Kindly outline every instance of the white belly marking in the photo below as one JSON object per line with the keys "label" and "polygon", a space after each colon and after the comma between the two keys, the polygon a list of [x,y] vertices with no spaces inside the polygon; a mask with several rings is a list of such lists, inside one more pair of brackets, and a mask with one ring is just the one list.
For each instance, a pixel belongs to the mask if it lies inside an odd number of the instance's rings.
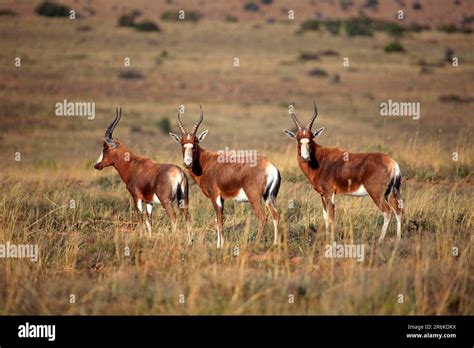
{"label": "white belly marking", "polygon": [[356,196],[360,197],[368,195],[368,193],[364,186],[362,185],[361,184],[357,190],[352,192],[346,193],[346,195]]}
{"label": "white belly marking", "polygon": [[238,193],[233,199],[234,200],[237,202],[248,202],[248,198],[243,189],[240,189]]}
{"label": "white belly marking", "polygon": [[160,200],[159,199],[155,193],[153,196],[153,203],[156,204],[161,204]]}

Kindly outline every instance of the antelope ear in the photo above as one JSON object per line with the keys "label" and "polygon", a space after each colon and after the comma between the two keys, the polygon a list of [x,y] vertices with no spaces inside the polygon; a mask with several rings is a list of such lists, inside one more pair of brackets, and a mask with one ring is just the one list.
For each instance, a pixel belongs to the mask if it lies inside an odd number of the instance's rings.
{"label": "antelope ear", "polygon": [[207,130],[203,131],[203,132],[199,134],[198,138],[198,142],[200,142],[204,140],[208,133],[208,130]]}
{"label": "antelope ear", "polygon": [[296,135],[291,131],[285,129],[282,131],[286,134],[287,134],[288,137],[292,138],[296,138]]}
{"label": "antelope ear", "polygon": [[180,141],[181,141],[179,136],[175,134],[170,132],[169,134],[173,140],[174,139],[176,142],[180,143]]}
{"label": "antelope ear", "polygon": [[325,127],[322,127],[314,131],[313,132],[314,137],[317,137],[321,135],[325,129]]}

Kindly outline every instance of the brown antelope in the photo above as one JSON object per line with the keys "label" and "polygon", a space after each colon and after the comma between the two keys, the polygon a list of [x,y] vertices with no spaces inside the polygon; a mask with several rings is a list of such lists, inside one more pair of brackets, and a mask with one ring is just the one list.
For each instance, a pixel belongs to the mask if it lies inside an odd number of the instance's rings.
{"label": "brown antelope", "polygon": [[171,132],[170,136],[177,142],[181,144],[184,164],[189,170],[190,175],[201,189],[204,195],[211,200],[216,213],[217,243],[217,248],[221,248],[224,242],[222,234],[223,230],[223,220],[224,200],[233,199],[238,202],[250,202],[253,209],[259,220],[259,229],[257,235],[257,241],[264,229],[267,219],[262,202],[262,197],[271,213],[274,226],[274,244],[278,244],[278,231],[279,217],[275,205],[280,185],[281,178],[277,167],[264,157],[257,156],[254,163],[227,163],[221,159],[218,153],[204,150],[200,145],[208,133],[208,129],[196,136],[198,128],[203,120],[203,111],[200,105],[201,112],[199,120],[188,134],[181,121],[179,110],[177,117],[177,123],[181,133],[181,137]]}
{"label": "brown antelope", "polygon": [[392,210],[396,217],[397,223],[397,238],[401,239],[401,216],[403,212],[400,196],[401,174],[399,166],[394,160],[384,153],[348,153],[339,148],[321,146],[314,141],[324,130],[324,126],[312,132],[312,127],[318,113],[316,105],[313,101],[314,112],[310,122],[306,127],[302,126],[294,113],[290,112],[291,117],[298,128],[296,134],[288,130],[283,130],[289,137],[297,139],[298,149],[298,165],[310,182],[315,191],[321,195],[326,232],[330,228],[332,236],[334,231],[334,214],[335,208],[334,195],[341,194],[356,196],[364,196],[368,194],[383,213],[384,221],[379,241],[384,239],[390,220]]}
{"label": "brown antelope", "polygon": [[151,220],[153,204],[161,204],[165,210],[173,225],[173,231],[176,227],[176,215],[173,208],[173,202],[177,201],[179,207],[181,212],[184,216],[188,227],[188,237],[191,242],[191,237],[189,228],[188,195],[188,182],[187,177],[180,167],[170,164],[160,164],[156,163],[149,158],[137,155],[128,149],[118,140],[112,138],[113,131],[121,118],[121,109],[117,109],[115,117],[112,122],[106,129],[103,144],[103,150],[94,166],[95,169],[100,170],[108,166],[112,166],[116,169],[126,186],[133,199],[139,218],[141,225],[143,222],[143,204],[146,204],[146,213],[145,222],[148,233],[151,235],[151,226],[149,220]]}

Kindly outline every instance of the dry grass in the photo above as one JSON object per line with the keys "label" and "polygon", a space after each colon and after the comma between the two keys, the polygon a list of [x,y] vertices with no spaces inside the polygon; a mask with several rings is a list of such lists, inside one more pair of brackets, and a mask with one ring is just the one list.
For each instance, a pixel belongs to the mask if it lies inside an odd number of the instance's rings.
{"label": "dry grass", "polygon": [[[365,260],[361,263],[348,259],[329,259],[324,256],[324,246],[328,243],[323,232],[320,202],[316,194],[309,193],[309,186],[292,165],[277,163],[282,169],[284,181],[279,198],[285,242],[280,248],[271,247],[271,229],[266,230],[266,242],[253,242],[257,224],[248,206],[230,203],[226,207],[226,248],[221,251],[216,250],[212,206],[194,185],[191,191],[191,203],[196,242],[189,248],[183,230],[172,236],[168,222],[163,211],[154,216],[154,237],[146,237],[136,226],[125,188],[114,173],[90,175],[89,171],[79,168],[66,172],[39,169],[28,178],[20,179],[12,173],[2,180],[1,222],[2,226],[0,239],[13,241],[19,244],[39,244],[41,258],[37,264],[26,260],[4,260],[0,271],[8,286],[3,287],[0,305],[4,314],[22,313],[63,314],[388,314],[472,314],[472,187],[464,182],[430,184],[407,182],[404,193],[407,214],[401,244],[395,243],[393,225],[387,240],[380,247],[375,243],[381,226],[381,217],[369,199],[338,198],[337,205],[338,243],[364,243],[366,247]],[[69,304],[69,294],[76,294],[76,304]],[[76,200],[76,209],[69,209],[70,199]],[[404,295],[404,304],[397,303],[399,293]],[[453,257],[453,247],[459,248],[459,256]],[[295,303],[288,303],[290,294],[295,296]],[[185,296],[185,305],[179,302],[181,293]],[[130,257],[125,254],[126,247],[130,248]],[[291,199],[295,208],[288,208]]]}
{"label": "dry grass", "polygon": [[[406,55],[385,55],[382,47],[391,39],[379,32],[372,38],[350,38],[322,33],[295,34],[299,23],[258,24],[251,21],[227,24],[216,17],[196,24],[159,22],[162,34],[149,34],[115,26],[120,9],[71,23],[62,19],[44,19],[31,14],[32,4],[22,4],[17,17],[1,18],[0,31],[2,42],[0,73],[0,161],[0,242],[39,244],[40,261],[0,259],[0,314],[474,314],[473,293],[473,142],[472,103],[440,103],[438,96],[450,94],[472,97],[472,76],[474,72],[473,35],[427,32],[407,34],[402,40]],[[268,225],[263,242],[254,242],[257,224],[249,205],[226,203],[225,250],[216,251],[213,208],[194,184],[191,189],[191,215],[197,241],[188,247],[183,230],[172,236],[164,211],[156,210],[152,238],[143,235],[137,227],[126,189],[112,168],[96,173],[91,167],[100,150],[101,137],[116,105],[122,106],[125,115],[115,134],[128,146],[161,162],[181,164],[178,146],[156,128],[160,117],[174,118],[177,105],[186,104],[185,124],[193,123],[198,103],[203,104],[206,115],[202,128],[211,130],[203,147],[215,150],[225,148],[256,149],[277,164],[284,177],[278,201],[285,241],[278,249],[271,246],[271,229]],[[399,161],[404,176],[403,193],[406,212],[402,242],[395,243],[393,224],[382,246],[376,243],[383,219],[369,198],[336,197],[337,242],[365,244],[365,261],[324,258],[324,247],[328,242],[324,234],[320,200],[296,166],[295,146],[280,130],[292,126],[286,106],[295,99],[299,118],[308,119],[312,98],[316,98],[321,112],[317,124],[327,127],[320,143],[356,151],[385,151]],[[421,102],[421,119],[379,117],[379,103],[388,99]],[[54,117],[54,104],[63,100],[96,102],[96,120]],[[439,64],[447,47],[453,48],[462,62],[456,69],[446,64],[433,67],[431,74],[420,74],[420,61]],[[120,80],[124,57],[131,57],[132,67],[144,75],[142,80]],[[299,61],[300,51],[320,52],[326,49],[338,51],[340,56],[325,56],[318,62]],[[329,72],[329,78],[313,78],[306,73],[315,66]],[[22,56],[22,68],[14,68],[11,59]],[[342,68],[342,57],[350,57],[351,68]],[[92,31],[77,31],[79,25],[91,25]],[[341,83],[330,83],[330,77],[338,73]],[[235,56],[242,60],[239,69],[232,65]],[[16,151],[21,152],[21,162],[13,160]],[[77,203],[75,209],[68,208],[71,198]],[[71,293],[76,295],[76,304],[69,303]],[[459,256],[453,256],[453,247],[459,248]],[[404,303],[398,303],[398,294],[404,295]],[[459,160],[453,162],[453,152],[458,152]]]}

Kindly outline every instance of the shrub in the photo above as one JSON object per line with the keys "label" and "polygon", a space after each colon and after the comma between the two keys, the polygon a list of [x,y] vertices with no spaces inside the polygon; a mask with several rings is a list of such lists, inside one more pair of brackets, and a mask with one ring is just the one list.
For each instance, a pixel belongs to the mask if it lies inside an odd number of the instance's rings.
{"label": "shrub", "polygon": [[0,16],[15,16],[18,14],[14,11],[9,9],[0,9]]}
{"label": "shrub", "polygon": [[309,52],[301,52],[299,56],[299,59],[302,60],[319,60],[319,55],[315,53]]}
{"label": "shrub", "polygon": [[352,5],[353,7],[353,3],[352,0],[340,0],[340,5],[342,10],[344,11],[348,10]]}
{"label": "shrub", "polygon": [[145,20],[135,24],[135,29],[139,31],[150,32],[160,32],[161,30],[159,26],[153,22],[149,20]]}
{"label": "shrub", "polygon": [[454,94],[449,94],[447,95],[442,95],[438,97],[438,100],[441,102],[446,103],[450,102],[457,103],[469,103],[474,102],[474,97],[464,97]]}
{"label": "shrub", "polygon": [[87,25],[77,26],[77,31],[81,32],[85,32],[90,31],[93,29],[91,26]]}
{"label": "shrub", "polygon": [[329,20],[324,22],[323,22],[326,29],[327,30],[332,34],[334,35],[338,35],[340,31],[341,23],[341,21],[337,20]]}
{"label": "shrub", "polygon": [[171,126],[170,121],[167,117],[163,117],[157,122],[157,126],[163,134],[168,134],[171,130]]}
{"label": "shrub", "polygon": [[119,78],[126,79],[142,79],[145,77],[138,71],[130,69],[129,69],[123,71],[119,74]]}
{"label": "shrub", "polygon": [[178,13],[174,11],[166,11],[161,15],[161,19],[167,21],[174,21],[179,19],[178,17]]}
{"label": "shrub", "polygon": [[401,26],[395,23],[388,23],[384,28],[385,31],[390,35],[395,37],[399,37],[403,35],[405,31],[405,29]]}
{"label": "shrub", "polygon": [[437,27],[437,30],[442,31],[449,34],[454,33],[470,33],[473,31],[472,30],[466,27],[457,27],[456,25],[452,24],[446,24]]}
{"label": "shrub", "polygon": [[118,26],[123,27],[132,27],[136,24],[134,23],[135,19],[135,16],[131,14],[122,14],[119,18],[118,22]]}
{"label": "shrub", "polygon": [[301,29],[302,31],[309,30],[315,31],[319,30],[320,25],[320,21],[312,19],[307,19],[309,20],[305,20],[301,25]]}
{"label": "shrub", "polygon": [[422,25],[418,23],[414,23],[410,25],[407,30],[414,32],[420,32],[424,30],[428,30],[431,28],[427,25]]}
{"label": "shrub", "polygon": [[328,76],[328,74],[325,70],[318,68],[314,68],[309,71],[308,70],[308,75],[311,76],[324,77]]}
{"label": "shrub", "polygon": [[339,52],[334,50],[328,49],[322,51],[321,50],[320,55],[327,56],[339,56]]}
{"label": "shrub", "polygon": [[384,51],[387,53],[399,52],[403,52],[405,51],[402,45],[398,42],[391,42],[384,47]]}
{"label": "shrub", "polygon": [[345,22],[345,29],[348,36],[372,36],[373,34],[371,26],[371,22],[370,19],[364,18],[365,19],[361,19],[355,18],[357,19],[352,19]]}
{"label": "shrub", "polygon": [[233,16],[228,15],[228,16],[225,17],[225,21],[228,22],[238,22],[238,18]]}
{"label": "shrub", "polygon": [[250,12],[255,12],[259,11],[259,6],[254,2],[247,2],[244,6],[244,10]]}
{"label": "shrub", "polygon": [[366,7],[374,9],[376,9],[378,5],[378,0],[367,0],[366,5]]}
{"label": "shrub", "polygon": [[267,5],[269,5],[273,3],[273,0],[261,0],[261,3]]}
{"label": "shrub", "polygon": [[35,10],[38,15],[49,17],[68,17],[70,14],[71,9],[69,7],[59,4],[53,2],[45,1],[36,8]]}
{"label": "shrub", "polygon": [[461,179],[465,178],[469,176],[470,170],[469,166],[465,165],[462,165],[456,168],[456,174],[455,172],[456,177],[461,178]]}

